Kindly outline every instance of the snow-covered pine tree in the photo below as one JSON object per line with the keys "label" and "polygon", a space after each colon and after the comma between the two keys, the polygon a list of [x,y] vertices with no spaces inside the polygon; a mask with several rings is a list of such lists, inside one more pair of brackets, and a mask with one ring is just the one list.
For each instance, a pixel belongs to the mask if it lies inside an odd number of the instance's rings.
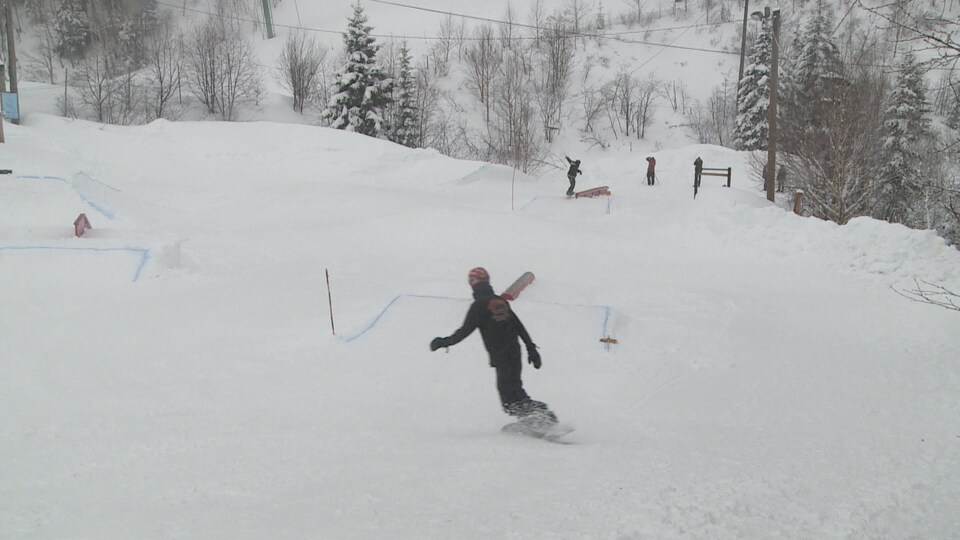
{"label": "snow-covered pine tree", "polygon": [[372,29],[359,1],[353,6],[354,12],[349,21],[347,33],[343,35],[346,51],[346,62],[336,74],[333,94],[327,107],[320,116],[330,122],[331,127],[355,132],[374,137],[381,137],[386,129],[383,112],[390,98],[391,83],[377,63],[376,57],[379,47],[371,33]]}
{"label": "snow-covered pine tree", "polygon": [[795,58],[783,66],[779,98],[778,120],[779,136],[784,151],[790,152],[802,146],[809,146],[810,139],[825,141],[825,127],[829,122],[827,116],[833,114],[831,104],[838,99],[844,84],[840,68],[840,48],[832,41],[833,23],[833,11],[823,0],[818,0],[804,27],[796,34],[793,44]]}
{"label": "snow-covered pine tree", "polygon": [[768,116],[770,93],[770,70],[772,37],[769,20],[764,20],[750,57],[750,63],[746,69],[738,91],[738,109],[734,134],[736,147],[741,150],[761,150],[766,148],[768,137]]}
{"label": "snow-covered pine tree", "polygon": [[57,51],[62,57],[75,58],[81,56],[85,48],[91,42],[91,24],[87,13],[85,0],[60,0],[58,9],[55,16],[55,25],[57,37]]}
{"label": "snow-covered pine tree", "polygon": [[922,185],[923,143],[928,140],[930,123],[926,89],[921,68],[912,52],[904,55],[894,88],[889,96],[884,125],[885,136],[882,155],[883,161],[880,190],[874,216],[892,222],[918,226],[910,220],[911,209],[915,207],[923,191]]}
{"label": "snow-covered pine tree", "polygon": [[142,10],[139,19],[139,25],[143,34],[145,35],[155,30],[159,24],[160,20],[158,0],[142,0]]}
{"label": "snow-covered pine tree", "polygon": [[410,147],[416,147],[416,132],[415,125],[418,114],[416,100],[416,84],[412,67],[412,58],[406,42],[403,41],[399,51],[398,66],[393,87],[393,97],[392,118],[390,118],[390,128],[388,139],[394,142]]}
{"label": "snow-covered pine tree", "polygon": [[838,78],[839,48],[832,40],[833,25],[833,12],[824,0],[818,0],[813,13],[803,31],[798,34],[799,54],[791,80],[801,94],[805,94],[809,97],[825,84]]}
{"label": "snow-covered pine tree", "polygon": [[946,117],[945,121],[948,127],[960,133],[960,82],[955,82],[951,81],[948,91],[950,95],[947,99],[948,103],[946,110]]}

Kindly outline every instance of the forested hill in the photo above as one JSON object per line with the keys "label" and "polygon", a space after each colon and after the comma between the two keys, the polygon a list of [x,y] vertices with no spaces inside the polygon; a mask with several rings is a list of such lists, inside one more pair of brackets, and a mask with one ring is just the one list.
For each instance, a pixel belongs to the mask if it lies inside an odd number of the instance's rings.
{"label": "forested hill", "polygon": [[562,166],[564,153],[584,153],[619,147],[644,153],[700,142],[755,152],[754,181],[760,186],[770,137],[768,122],[775,41],[778,71],[776,140],[778,144],[777,196],[786,207],[798,189],[806,194],[805,214],[842,223],[863,215],[918,228],[933,228],[952,241],[959,241],[960,89],[955,64],[960,52],[956,37],[958,6],[944,0],[867,5],[858,1],[797,1],[748,6],[745,26],[743,3],[711,0],[675,2],[538,0],[488,2],[424,0],[420,2],[270,0],[268,13],[260,0],[20,0],[12,2],[20,81],[68,86],[64,95],[48,91],[49,99],[23,99],[25,114],[46,104],[46,111],[108,123],[137,124],[157,119],[275,120],[345,128],[411,146],[434,148],[447,155],[512,165],[527,173],[548,173]]}

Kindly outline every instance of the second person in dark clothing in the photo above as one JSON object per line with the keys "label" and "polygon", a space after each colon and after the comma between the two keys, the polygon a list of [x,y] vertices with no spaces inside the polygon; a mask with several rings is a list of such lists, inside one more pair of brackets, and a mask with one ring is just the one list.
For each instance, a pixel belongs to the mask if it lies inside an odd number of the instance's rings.
{"label": "second person in dark clothing", "polygon": [[655,175],[656,159],[651,156],[646,158],[646,160],[648,163],[647,171],[646,173],[647,185],[652,186],[655,184]]}
{"label": "second person in dark clothing", "polygon": [[489,274],[483,267],[476,267],[468,273],[468,281],[473,291],[474,302],[470,306],[462,326],[448,337],[436,337],[430,343],[431,351],[457,344],[478,328],[489,356],[490,366],[496,369],[497,386],[503,410],[509,415],[518,417],[521,421],[537,428],[547,428],[557,423],[557,417],[548,409],[546,404],[531,399],[524,389],[521,378],[522,364],[520,340],[526,345],[529,363],[536,369],[541,368],[541,359],[536,347],[524,326],[505,299],[495,294],[490,284]]}
{"label": "second person in dark clothing", "polygon": [[567,175],[570,184],[569,188],[566,193],[567,196],[573,196],[575,188],[576,178],[578,174],[582,174],[582,170],[579,169],[580,164],[580,160],[571,160],[569,157],[565,156],[566,159],[570,165]]}

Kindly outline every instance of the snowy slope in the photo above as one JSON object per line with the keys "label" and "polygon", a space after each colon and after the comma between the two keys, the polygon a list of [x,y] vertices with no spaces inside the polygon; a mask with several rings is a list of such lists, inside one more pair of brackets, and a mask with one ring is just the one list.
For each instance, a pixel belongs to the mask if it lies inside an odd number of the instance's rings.
{"label": "snowy slope", "polygon": [[[130,129],[34,115],[22,126],[8,126],[0,162],[15,172],[0,179],[0,430],[0,538],[906,538],[952,538],[960,528],[956,502],[960,497],[960,315],[906,300],[890,290],[923,278],[960,291],[960,255],[932,234],[862,219],[844,228],[771,208],[746,179],[745,155],[706,145],[658,151],[659,187],[643,186],[643,154],[624,152],[588,158],[580,185],[610,184],[612,199],[566,200],[563,174],[527,177],[503,167],[462,161],[323,128],[265,123],[156,123]],[[488,267],[499,290],[528,269],[538,277],[513,305],[544,355],[544,369],[525,371],[526,389],[577,428],[566,446],[508,437],[479,335],[449,350],[430,353],[426,344],[458,327],[470,301],[465,272],[476,264]],[[699,155],[707,165],[734,167],[734,188],[709,178],[695,201],[690,186],[693,159]],[[82,211],[94,226],[82,239],[72,237],[72,221]],[[331,336],[324,270],[329,268],[337,336]],[[598,340],[608,335],[620,341],[608,351]]]}

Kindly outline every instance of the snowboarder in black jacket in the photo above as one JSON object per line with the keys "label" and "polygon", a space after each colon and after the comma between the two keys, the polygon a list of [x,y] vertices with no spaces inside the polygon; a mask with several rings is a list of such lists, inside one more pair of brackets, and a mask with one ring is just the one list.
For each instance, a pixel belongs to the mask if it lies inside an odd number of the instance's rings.
{"label": "snowboarder in black jacket", "polygon": [[574,195],[575,186],[577,174],[582,174],[582,170],[579,169],[580,164],[580,160],[571,160],[569,157],[565,156],[566,159],[570,165],[567,175],[570,185],[569,189],[566,193],[567,196],[571,196]]}
{"label": "snowboarder in black jacket", "polygon": [[526,345],[529,363],[536,369],[541,368],[542,362],[536,346],[527,331],[506,300],[494,293],[489,281],[489,275],[483,267],[476,267],[469,272],[468,281],[473,290],[474,301],[469,308],[462,326],[448,337],[435,337],[430,344],[431,351],[455,345],[471,334],[475,329],[479,329],[485,347],[489,355],[491,367],[496,369],[498,390],[503,409],[508,415],[515,416],[536,427],[548,427],[557,423],[556,415],[548,409],[546,404],[531,399],[524,389],[521,378],[522,365],[519,339]]}

